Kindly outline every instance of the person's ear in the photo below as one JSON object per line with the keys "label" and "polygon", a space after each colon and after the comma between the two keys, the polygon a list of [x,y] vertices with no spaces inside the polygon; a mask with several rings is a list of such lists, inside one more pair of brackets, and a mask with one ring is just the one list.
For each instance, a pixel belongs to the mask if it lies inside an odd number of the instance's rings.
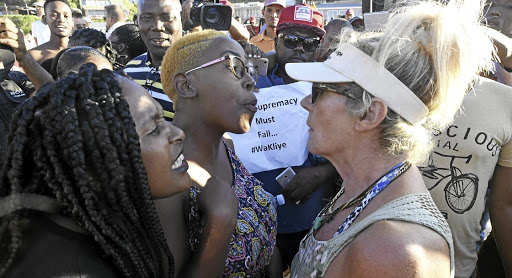
{"label": "person's ear", "polygon": [[179,97],[186,99],[195,97],[197,95],[197,91],[195,87],[189,83],[191,82],[190,81],[185,74],[181,73],[179,73],[174,76],[173,82],[174,81],[173,85]]}
{"label": "person's ear", "polygon": [[265,6],[262,10],[262,16],[265,17]]}
{"label": "person's ear", "polygon": [[42,17],[41,22],[45,25],[47,25],[46,18],[47,20],[46,15],[42,15]]}
{"label": "person's ear", "polygon": [[117,52],[119,53],[123,52],[126,48],[126,45],[123,43],[118,43],[118,48]]}
{"label": "person's ear", "polygon": [[385,118],[388,112],[388,108],[386,104],[381,100],[377,98],[373,98],[369,109],[367,113],[359,119],[356,123],[355,129],[360,132],[365,131],[369,131],[374,129],[378,127]]}

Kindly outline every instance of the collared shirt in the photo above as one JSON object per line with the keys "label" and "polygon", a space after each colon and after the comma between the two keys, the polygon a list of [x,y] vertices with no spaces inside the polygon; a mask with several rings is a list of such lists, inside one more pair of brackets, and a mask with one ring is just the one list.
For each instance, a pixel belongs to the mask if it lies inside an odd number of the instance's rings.
{"label": "collared shirt", "polygon": [[265,35],[265,33],[264,32],[258,35],[257,35],[250,39],[250,43],[251,43],[257,46],[261,50],[266,53],[267,52],[274,50],[275,47],[273,39]]}
{"label": "collared shirt", "polygon": [[128,24],[125,22],[120,22],[122,21],[118,22],[117,22],[110,27],[106,33],[106,36],[109,40],[111,35],[114,31],[114,30],[123,25]]}
{"label": "collared shirt", "polygon": [[148,51],[130,61],[125,67],[124,72],[134,79],[133,80],[144,87],[154,99],[160,103],[164,110],[164,118],[168,121],[172,121],[174,114],[173,104],[169,97],[164,93],[160,77],[161,72],[159,68],[155,68],[151,62],[149,56],[150,58]]}

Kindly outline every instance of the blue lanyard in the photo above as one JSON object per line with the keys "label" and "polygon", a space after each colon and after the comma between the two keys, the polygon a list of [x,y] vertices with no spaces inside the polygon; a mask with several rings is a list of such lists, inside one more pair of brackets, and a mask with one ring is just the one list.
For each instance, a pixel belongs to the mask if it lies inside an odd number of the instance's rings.
{"label": "blue lanyard", "polygon": [[405,161],[394,166],[389,172],[376,182],[375,186],[368,192],[360,204],[353,210],[342,224],[334,235],[336,236],[348,229],[350,226],[360,213],[376,195],[389,185],[396,178],[410,167],[410,164]]}

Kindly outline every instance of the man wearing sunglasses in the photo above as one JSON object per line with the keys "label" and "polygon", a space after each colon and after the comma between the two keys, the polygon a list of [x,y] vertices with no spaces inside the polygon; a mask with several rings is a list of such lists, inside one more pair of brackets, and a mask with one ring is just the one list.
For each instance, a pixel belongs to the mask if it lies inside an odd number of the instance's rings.
{"label": "man wearing sunglasses", "polygon": [[325,33],[323,26],[323,16],[317,11],[306,5],[297,5],[289,7],[283,9],[277,28],[275,42],[275,47],[277,63],[276,67],[266,76],[259,76],[257,87],[262,88],[292,83],[297,81],[292,79],[286,74],[285,67],[286,63],[313,62],[315,57],[315,53]]}
{"label": "man wearing sunglasses", "polygon": [[[284,270],[291,264],[293,258],[298,249],[300,241],[310,228],[315,217],[325,203],[323,199],[329,195],[330,188],[334,183],[336,176],[336,171],[333,166],[320,158],[310,154],[301,166],[291,165],[296,174],[284,188],[276,181],[276,177],[282,173],[286,168],[279,168],[252,174],[258,179],[264,183],[264,189],[276,196],[282,194],[285,198],[285,204],[277,207],[278,217],[277,245],[281,253]],[[317,11],[308,5],[298,5],[289,7],[283,9],[277,26],[276,49],[276,59],[278,63],[270,73],[264,76],[259,76],[257,86],[259,88],[267,88],[279,85],[284,85],[296,82],[285,73],[285,65],[289,63],[313,62],[316,51],[325,32],[323,28],[323,16]],[[305,118],[295,117],[293,125],[306,125]],[[294,109],[301,109],[295,107],[283,113],[285,114],[298,115]],[[297,153],[304,152],[304,149],[296,149]],[[265,103],[263,99],[258,99],[258,103]],[[243,162],[245,157],[239,156]]]}

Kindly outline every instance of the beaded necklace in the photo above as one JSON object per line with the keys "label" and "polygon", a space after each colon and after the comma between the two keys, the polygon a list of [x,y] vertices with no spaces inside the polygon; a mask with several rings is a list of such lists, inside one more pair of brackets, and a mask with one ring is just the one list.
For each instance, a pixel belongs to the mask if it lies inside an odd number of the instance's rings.
{"label": "beaded necklace", "polygon": [[332,210],[334,204],[345,191],[344,187],[340,189],[340,190],[327,206],[320,212],[313,223],[312,234],[315,234],[322,227],[324,223],[331,221],[335,215],[346,208],[354,205],[360,203],[349,215],[334,235],[335,236],[346,230],[359,214],[375,196],[394,180],[410,168],[411,164],[405,161],[396,165],[390,170],[373,183],[366,189],[364,191],[347,202],[334,210]]}

